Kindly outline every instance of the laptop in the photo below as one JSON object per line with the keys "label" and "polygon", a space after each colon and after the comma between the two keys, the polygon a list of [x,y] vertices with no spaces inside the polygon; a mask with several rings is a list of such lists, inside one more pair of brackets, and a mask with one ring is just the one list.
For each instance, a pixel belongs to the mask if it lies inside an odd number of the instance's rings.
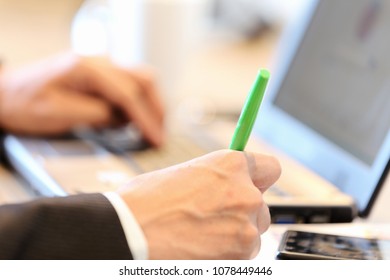
{"label": "laptop", "polygon": [[[358,216],[367,216],[387,175],[390,155],[390,93],[390,55],[386,55],[390,44],[387,30],[390,25],[390,2],[375,0],[340,1],[310,1],[293,30],[289,31],[282,42],[281,61],[277,69],[273,71],[268,90],[257,121],[251,141],[257,138],[256,144],[247,148],[274,154],[281,159],[283,170],[282,178],[264,195],[274,223],[304,223],[349,222]],[[4,141],[5,150],[11,164],[41,195],[58,196],[87,192],[103,192],[113,190],[138,174],[178,163],[214,150],[228,147],[222,144],[221,138],[229,140],[232,135],[218,133],[213,129],[199,129],[191,128],[184,132],[183,126],[170,126],[167,145],[159,149],[145,147],[137,130],[130,126],[118,129],[107,129],[99,131],[83,128],[66,138],[39,139],[8,135]]]}
{"label": "laptop", "polygon": [[332,1],[309,1],[301,21],[289,31],[290,37],[280,43],[285,52],[281,52],[279,67],[268,92],[267,101],[262,108],[261,119],[256,128],[263,139],[313,171],[335,186],[341,191],[353,198],[359,216],[367,217],[388,173],[390,154],[390,56],[388,52],[390,45],[390,39],[387,34],[390,30],[390,2],[380,0]]}

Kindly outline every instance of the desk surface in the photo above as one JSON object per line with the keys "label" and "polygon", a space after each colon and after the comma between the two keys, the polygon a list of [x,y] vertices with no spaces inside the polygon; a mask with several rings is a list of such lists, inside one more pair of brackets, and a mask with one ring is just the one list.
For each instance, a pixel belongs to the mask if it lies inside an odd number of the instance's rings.
{"label": "desk surface", "polygon": [[31,189],[27,187],[26,183],[21,179],[3,166],[0,164],[0,204],[9,203],[16,203],[26,201],[32,199],[36,197],[36,195]]}

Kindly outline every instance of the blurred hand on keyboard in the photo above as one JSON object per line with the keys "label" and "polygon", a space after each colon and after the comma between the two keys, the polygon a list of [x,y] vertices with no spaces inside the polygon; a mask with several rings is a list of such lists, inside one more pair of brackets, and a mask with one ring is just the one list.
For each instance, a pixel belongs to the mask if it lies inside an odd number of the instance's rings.
{"label": "blurred hand on keyboard", "polygon": [[66,53],[14,71],[5,69],[1,72],[0,81],[0,126],[10,132],[23,134],[44,135],[53,135],[65,133],[79,126],[106,127],[117,123],[132,122],[141,132],[144,138],[150,143],[157,146],[163,142],[163,108],[155,82],[149,70],[140,68],[130,70],[118,67],[106,59],[99,57],[81,57]]}
{"label": "blurred hand on keyboard", "polygon": [[260,247],[260,235],[266,231],[270,224],[270,216],[268,208],[262,198],[262,194],[276,181],[280,174],[280,165],[274,158],[259,154],[226,150],[220,150],[178,165],[141,175],[131,180],[128,186],[121,189],[119,193],[132,211],[144,232],[148,242],[149,254],[150,259],[246,259],[256,257]]}

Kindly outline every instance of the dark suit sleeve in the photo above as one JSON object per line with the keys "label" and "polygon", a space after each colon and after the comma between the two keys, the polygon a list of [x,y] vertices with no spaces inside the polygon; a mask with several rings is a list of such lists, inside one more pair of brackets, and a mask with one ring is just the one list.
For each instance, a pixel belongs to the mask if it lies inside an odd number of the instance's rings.
{"label": "dark suit sleeve", "polygon": [[43,198],[22,204],[5,205],[0,207],[0,259],[133,259],[118,217],[110,202],[101,194],[84,194],[75,196],[52,198]]}

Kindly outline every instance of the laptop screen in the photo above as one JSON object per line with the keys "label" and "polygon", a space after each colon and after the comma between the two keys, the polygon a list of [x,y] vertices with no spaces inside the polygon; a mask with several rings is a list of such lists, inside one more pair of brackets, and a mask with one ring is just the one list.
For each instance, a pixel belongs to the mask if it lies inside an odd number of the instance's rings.
{"label": "laptop screen", "polygon": [[[285,49],[291,46],[292,50],[286,51],[285,61],[286,65],[280,69],[271,89],[271,99],[267,110],[276,129],[268,127],[263,129],[265,137],[285,150],[333,183],[343,191],[354,197],[361,215],[367,215],[384,176],[390,156],[390,52],[390,2],[382,0],[359,0],[333,1],[315,1],[308,7],[307,16],[300,25],[300,31],[295,31],[289,44],[284,44]],[[287,139],[287,144],[281,139]]]}

